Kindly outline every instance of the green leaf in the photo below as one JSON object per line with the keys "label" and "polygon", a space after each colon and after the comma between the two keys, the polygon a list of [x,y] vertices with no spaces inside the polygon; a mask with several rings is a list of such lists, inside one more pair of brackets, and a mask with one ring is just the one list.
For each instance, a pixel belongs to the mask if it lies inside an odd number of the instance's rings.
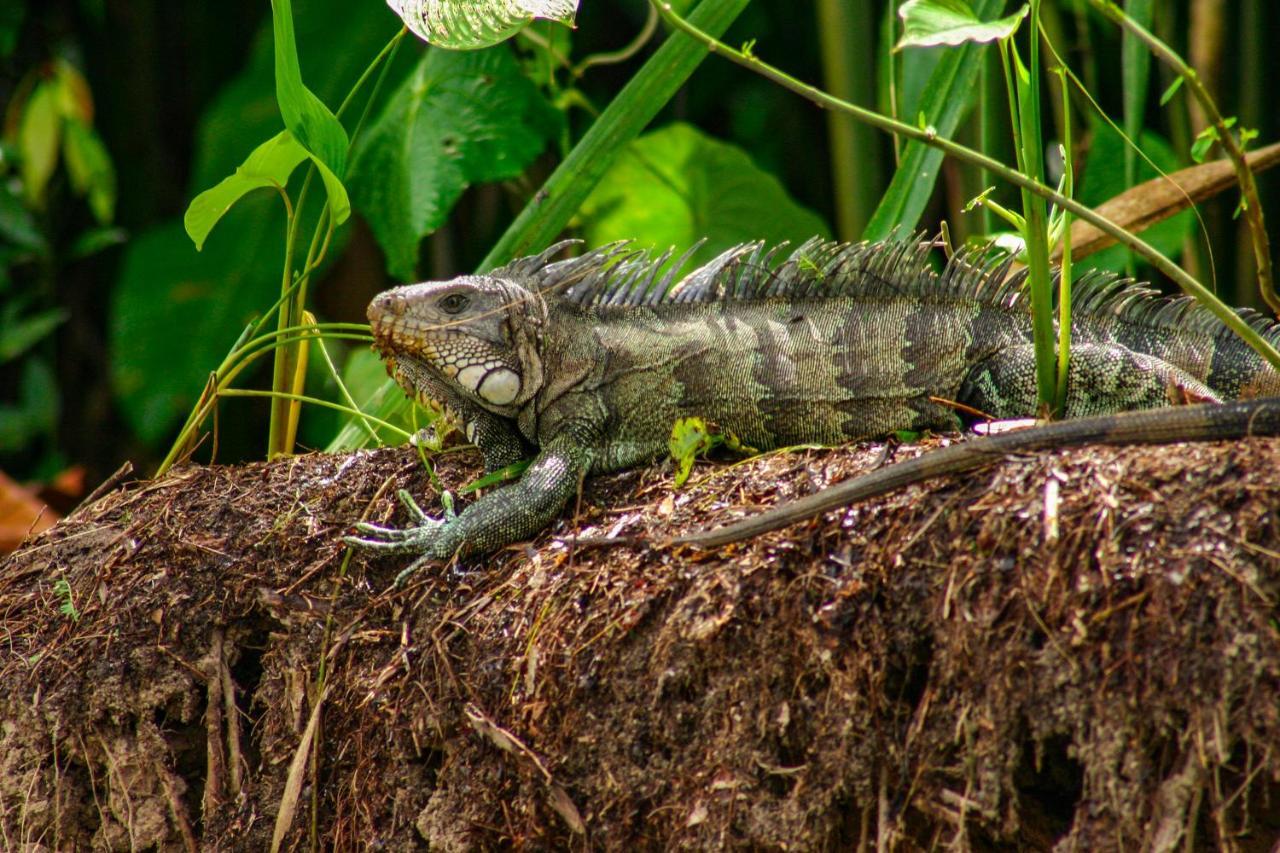
{"label": "green leaf", "polygon": [[704,419],[696,417],[679,418],[674,422],[669,442],[669,452],[677,467],[673,484],[678,488],[686,483],[690,475],[693,463],[698,456],[707,452],[714,446],[714,440]]}
{"label": "green leaf", "polygon": [[[1095,207],[1127,189],[1123,152],[1128,143],[1107,124],[1100,122],[1093,127],[1091,146],[1084,167],[1083,182],[1078,197],[1082,204]],[[1176,258],[1195,225],[1194,213],[1188,209],[1150,227],[1141,235],[1160,252]],[[1171,143],[1150,131],[1143,133],[1137,141],[1149,158],[1168,175],[1181,167]],[[1083,263],[1097,268],[1122,271],[1126,268],[1127,250],[1122,246],[1113,246],[1089,256]],[[1140,183],[1158,176],[1157,170],[1139,157],[1136,180]]]}
{"label": "green leaf", "polygon": [[76,118],[68,117],[65,122],[65,131],[63,149],[68,174],[73,188],[77,193],[87,196],[90,208],[99,223],[105,225],[111,222],[114,216],[117,189],[115,170],[109,154],[101,139],[94,129]]}
{"label": "green leaf", "polygon": [[37,208],[42,207],[47,184],[56,166],[62,129],[62,120],[59,109],[56,87],[51,81],[41,81],[34,89],[23,110],[18,126],[17,145],[24,191],[28,204]]}
{"label": "green leaf", "polygon": [[260,188],[284,187],[292,173],[300,163],[308,157],[308,153],[286,129],[255,148],[236,171],[216,185],[195,197],[188,207],[183,220],[186,231],[198,250],[202,249],[210,231],[232,206],[246,194]]}
{"label": "green leaf", "polygon": [[[908,145],[888,189],[876,209],[862,236],[866,240],[884,240],[898,232],[914,230],[932,195],[943,156],[941,151],[913,140]],[[951,137],[971,106],[986,45],[968,42],[956,49],[946,50],[935,68],[916,108],[925,114],[929,124],[943,137]],[[1005,8],[1005,0],[976,0],[975,11],[978,17],[997,14]]]}
{"label": "green leaf", "polygon": [[201,250],[210,231],[232,206],[248,193],[260,188],[277,187],[283,188],[298,165],[309,157],[316,163],[326,187],[335,225],[341,224],[349,217],[350,205],[345,188],[327,167],[303,148],[289,131],[285,130],[258,146],[234,173],[193,199],[184,216],[184,225],[197,250]]}
{"label": "green leaf", "polygon": [[536,18],[551,19],[572,27],[578,4],[577,0],[388,0],[388,4],[414,34],[433,45],[454,49],[474,49],[492,46],[514,35]]}
{"label": "green leaf", "polygon": [[904,24],[904,31],[895,49],[910,47],[956,46],[967,43],[985,43],[1010,38],[1030,9],[1025,5],[1017,13],[992,21],[982,21],[965,0],[908,0],[898,10]]}
{"label": "green leaf", "polygon": [[47,254],[48,247],[43,236],[37,226],[31,212],[11,190],[6,182],[0,182],[0,237],[15,246],[41,256]]}
{"label": "green leaf", "polygon": [[306,150],[310,153],[338,179],[345,175],[347,150],[349,142],[345,130],[332,112],[302,81],[293,26],[293,20],[290,0],[272,0],[272,9],[275,57],[276,96],[285,125]]}
{"label": "green leaf", "polygon": [[690,262],[702,263],[734,244],[759,239],[771,244],[789,240],[794,244],[816,235],[829,236],[829,226],[819,217],[794,201],[774,176],[760,169],[741,148],[713,139],[691,125],[676,123],[637,138],[622,153],[582,206],[582,227],[589,243],[595,246],[626,238],[661,249],[690,246],[703,238],[707,240]]}
{"label": "green leaf", "polygon": [[555,132],[557,116],[522,72],[508,49],[500,47],[478,52],[429,51],[403,85],[390,97],[385,109],[361,137],[353,160],[350,181],[354,200],[385,253],[391,274],[402,279],[413,278],[419,240],[441,225],[464,190],[472,183],[518,177]]}
{"label": "green leaf", "polygon": [[[216,94],[198,124],[189,192],[194,196],[234,172],[252,148],[278,132],[283,125],[275,95],[274,54],[270,21],[257,36],[243,71]],[[365,68],[370,60],[398,29],[398,23],[380,3],[352,3],[347,0],[306,0],[305,11],[294,23],[299,62],[308,69],[307,86],[327,103],[337,103]],[[392,87],[405,77],[416,58],[411,51],[401,50],[384,86]]]}
{"label": "green leaf", "polygon": [[473,492],[506,482],[518,479],[528,468],[533,460],[519,460],[485,475],[466,485],[459,490],[459,494],[469,494]]}
{"label": "green leaf", "polygon": [[705,454],[718,447],[722,447],[744,456],[756,455],[757,449],[743,444],[733,432],[709,423],[700,417],[686,417],[675,420],[669,440],[669,451],[677,467],[674,484],[677,488],[683,486],[688,479],[695,457]]}
{"label": "green leaf", "polygon": [[0,365],[21,355],[53,331],[59,325],[67,319],[67,312],[61,309],[50,309],[25,317],[17,317],[14,303],[7,303],[3,315],[4,322],[0,329]]}
{"label": "green leaf", "polygon": [[128,238],[128,234],[124,229],[104,226],[89,229],[78,236],[67,250],[68,257],[73,260],[83,259],[113,246],[123,244]]}
{"label": "green leaf", "polygon": [[253,316],[271,304],[278,292],[283,250],[284,218],[279,206],[265,197],[248,199],[209,239],[210,252],[195,253],[180,223],[175,221],[143,233],[130,242],[113,294],[110,323],[112,383],[126,419],[142,441],[158,443],[167,436],[178,416],[185,415],[201,392],[208,374],[220,364],[230,345]]}
{"label": "green leaf", "polygon": [[1160,106],[1165,106],[1180,89],[1184,82],[1185,78],[1180,75],[1178,75],[1163,93],[1160,99]]}

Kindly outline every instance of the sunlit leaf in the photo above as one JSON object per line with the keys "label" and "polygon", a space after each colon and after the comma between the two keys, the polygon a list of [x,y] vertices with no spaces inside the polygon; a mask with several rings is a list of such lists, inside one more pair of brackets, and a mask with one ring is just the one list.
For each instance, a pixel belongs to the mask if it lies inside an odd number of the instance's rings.
{"label": "sunlit leaf", "polygon": [[592,246],[627,238],[661,249],[691,246],[702,239],[707,241],[690,262],[700,264],[736,243],[759,239],[768,243],[799,242],[816,235],[829,236],[829,226],[819,217],[794,201],[775,177],[759,168],[743,150],[712,138],[688,124],[676,123],[636,139],[620,156],[582,206],[583,232]]}
{"label": "sunlit leaf", "polygon": [[198,250],[202,248],[209,233],[226,212],[243,196],[256,189],[286,185],[291,174],[301,162],[307,158],[307,152],[286,129],[255,148],[236,171],[215,186],[201,193],[192,200],[184,216],[185,229]]}
{"label": "sunlit leaf", "polygon": [[577,0],[388,0],[388,4],[412,32],[430,44],[453,49],[473,49],[491,46],[511,37],[535,18],[551,19],[572,26],[578,4]]}
{"label": "sunlit leaf", "polygon": [[557,117],[505,47],[476,52],[428,51],[412,75],[390,98],[384,111],[364,133],[353,159],[350,181],[354,200],[387,256],[388,270],[399,279],[413,278],[419,240],[443,223],[453,205],[469,184],[517,177],[541,151],[557,126]]}
{"label": "sunlit leaf", "polygon": [[56,167],[62,127],[56,88],[52,82],[42,80],[34,89],[24,108],[18,128],[17,145],[20,160],[24,191],[28,203],[36,207],[42,207],[46,186]]}
{"label": "sunlit leaf", "polygon": [[1017,13],[991,21],[982,21],[965,0],[908,0],[898,10],[904,24],[904,33],[895,48],[913,47],[954,46],[971,42],[985,43],[1007,38],[1013,34],[1030,9],[1024,5]]}
{"label": "sunlit leaf", "polygon": [[273,30],[274,35],[276,96],[286,126],[305,149],[313,155],[339,179],[345,175],[348,138],[344,129],[333,113],[302,81],[293,26],[293,20],[290,0],[272,0]]}

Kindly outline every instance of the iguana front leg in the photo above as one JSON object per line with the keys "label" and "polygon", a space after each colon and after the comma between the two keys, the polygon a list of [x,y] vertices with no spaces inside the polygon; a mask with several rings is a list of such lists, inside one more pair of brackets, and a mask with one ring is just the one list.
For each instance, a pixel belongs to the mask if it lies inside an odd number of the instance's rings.
{"label": "iguana front leg", "polygon": [[438,519],[426,515],[406,493],[399,493],[415,522],[404,529],[362,523],[356,526],[361,536],[345,537],[348,544],[386,553],[416,554],[418,558],[397,577],[397,586],[424,564],[479,552],[488,552],[531,537],[549,525],[577,492],[582,477],[590,470],[592,458],[586,444],[568,438],[545,447],[518,482],[483,496],[457,515],[453,514],[451,498],[444,498],[445,516]]}
{"label": "iguana front leg", "polygon": [[437,401],[454,419],[460,421],[467,440],[477,446],[483,456],[486,473],[491,473],[528,457],[526,446],[511,420],[498,416],[456,393],[455,388],[425,369],[417,368],[411,376],[420,399]]}

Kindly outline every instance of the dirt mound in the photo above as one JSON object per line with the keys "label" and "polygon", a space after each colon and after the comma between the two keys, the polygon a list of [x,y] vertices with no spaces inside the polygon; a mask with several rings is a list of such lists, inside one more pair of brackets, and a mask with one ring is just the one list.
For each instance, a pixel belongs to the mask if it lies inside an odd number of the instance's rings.
{"label": "dirt mound", "polygon": [[[958,482],[931,483],[714,553],[582,547],[557,536],[670,535],[720,523],[755,505],[801,495],[878,463],[880,447],[776,455],[712,469],[681,493],[660,468],[592,480],[575,514],[535,543],[459,569],[428,569],[402,591],[388,588],[403,559],[346,558],[339,537],[357,517],[404,521],[391,496],[397,486],[434,500],[427,473],[408,449],[301,458],[239,467],[191,468],[114,493],[42,534],[0,566],[0,835],[5,847],[266,849],[276,833],[287,848],[679,847],[847,848],[880,842],[909,849],[955,842],[981,849],[1270,848],[1280,834],[1280,441],[1256,439],[1234,444],[1073,451],[1007,462]],[[456,486],[477,476],[474,456],[453,453],[436,460],[440,480]]]}

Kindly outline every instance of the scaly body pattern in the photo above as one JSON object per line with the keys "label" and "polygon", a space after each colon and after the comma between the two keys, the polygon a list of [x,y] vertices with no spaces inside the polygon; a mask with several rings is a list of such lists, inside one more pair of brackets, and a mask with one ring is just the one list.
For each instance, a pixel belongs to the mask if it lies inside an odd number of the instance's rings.
{"label": "scaly body pattern", "polygon": [[[402,494],[417,523],[403,530],[363,524],[355,544],[420,556],[414,564],[492,550],[538,533],[560,513],[587,475],[639,465],[665,454],[673,421],[686,415],[707,418],[759,450],[807,442],[834,444],[902,430],[955,430],[961,425],[951,401],[998,418],[1034,416],[1036,397],[1029,305],[1020,276],[1008,276],[1008,266],[973,255],[954,257],[941,274],[931,271],[925,245],[902,243],[846,245],[813,240],[783,258],[755,243],[735,248],[676,281],[661,259],[617,245],[554,262],[564,244],[483,275],[395,288],[377,296],[368,309],[375,340],[391,374],[410,396],[439,403],[462,423],[492,471],[532,454],[534,460],[519,482],[487,494],[455,516],[448,501],[444,520],[430,519]],[[1066,401],[1066,417],[1280,395],[1280,375],[1206,311],[1185,298],[1167,298],[1108,274],[1088,274],[1075,283],[1072,346]],[[1271,341],[1280,340],[1280,329],[1250,312],[1247,319]]]}

